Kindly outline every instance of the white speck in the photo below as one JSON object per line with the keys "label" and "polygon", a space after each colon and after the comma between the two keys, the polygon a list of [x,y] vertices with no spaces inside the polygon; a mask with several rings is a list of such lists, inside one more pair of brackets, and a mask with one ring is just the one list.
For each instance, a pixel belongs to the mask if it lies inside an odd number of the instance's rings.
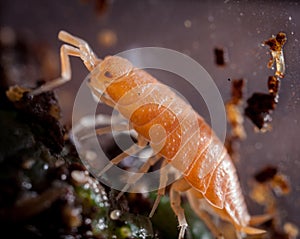
{"label": "white speck", "polygon": [[85,221],[86,226],[87,225],[92,223],[90,222],[92,222],[90,218],[86,218]]}
{"label": "white speck", "polygon": [[244,13],[242,12],[241,11],[240,16],[244,16]]}
{"label": "white speck", "polygon": [[294,32],[291,32],[291,35],[294,35]]}
{"label": "white speck", "polygon": [[292,19],[292,17],[290,15],[288,19],[289,19],[290,22]]}
{"label": "white speck", "polygon": [[61,180],[66,180],[67,176],[64,174],[61,175]]}
{"label": "white speck", "polygon": [[121,216],[121,211],[119,210],[114,210],[110,213],[110,217],[112,220],[116,220],[120,218],[119,217]]}
{"label": "white speck", "polygon": [[86,182],[87,182],[88,179],[86,173],[83,171],[75,170],[71,172],[71,176],[73,180],[74,180],[78,183],[82,184]]}
{"label": "white speck", "polygon": [[97,227],[98,226],[100,230],[104,230],[107,226],[102,218],[100,219],[99,219],[98,223]]}
{"label": "white speck", "polygon": [[23,189],[24,188],[28,190],[32,188],[32,184],[28,182],[22,182]]}
{"label": "white speck", "polygon": [[192,24],[193,23],[189,20],[185,20],[184,22],[184,26],[187,28],[190,28]]}

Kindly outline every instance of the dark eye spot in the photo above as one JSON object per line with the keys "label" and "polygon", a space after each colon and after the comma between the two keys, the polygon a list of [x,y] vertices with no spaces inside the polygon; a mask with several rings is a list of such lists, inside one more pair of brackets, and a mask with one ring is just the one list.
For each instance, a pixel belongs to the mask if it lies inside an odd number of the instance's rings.
{"label": "dark eye spot", "polygon": [[110,73],[112,72],[106,71],[104,74],[104,76],[108,78],[112,78],[114,76]]}

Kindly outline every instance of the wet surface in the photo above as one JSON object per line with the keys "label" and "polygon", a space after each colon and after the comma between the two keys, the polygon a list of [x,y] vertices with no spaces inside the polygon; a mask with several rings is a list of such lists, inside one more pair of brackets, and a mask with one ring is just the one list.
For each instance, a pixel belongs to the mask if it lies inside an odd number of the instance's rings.
{"label": "wet surface", "polygon": [[[275,165],[278,170],[289,177],[292,189],[290,195],[278,198],[278,203],[283,221],[288,221],[300,226],[300,177],[299,173],[300,163],[299,132],[300,112],[300,73],[299,69],[300,55],[299,41],[300,5],[297,1],[269,1],[262,3],[224,1],[220,2],[172,1],[117,1],[109,2],[105,10],[97,12],[92,1],[43,1],[33,0],[23,1],[13,0],[0,2],[0,27],[10,27],[22,34],[25,39],[33,45],[44,43],[58,56],[61,43],[57,38],[58,31],[63,29],[83,38],[88,41],[99,57],[118,53],[132,48],[150,46],[169,48],[189,55],[204,67],[213,78],[225,102],[230,98],[231,85],[228,78],[236,79],[241,78],[246,79],[246,98],[250,97],[254,92],[268,93],[267,83],[269,76],[274,74],[274,70],[266,68],[270,57],[268,47],[260,45],[266,40],[281,31],[286,33],[287,41],[284,47],[284,53],[286,64],[286,76],[281,82],[279,95],[280,99],[272,116],[271,131],[263,134],[254,132],[252,121],[245,119],[245,126],[247,133],[247,137],[240,145],[240,162],[236,163],[248,205],[251,213],[260,214],[262,209],[248,197],[249,181],[262,168],[267,165]],[[88,72],[80,60],[72,58],[71,62],[73,71],[72,81],[56,91],[61,101],[63,118],[66,123],[71,121],[73,103],[78,89]],[[209,115],[196,90],[185,84],[166,75],[164,79],[160,80],[175,88],[189,100],[195,109],[209,121]],[[214,48],[225,48],[228,53],[228,61],[225,67],[220,67],[215,64],[214,53]],[[115,33],[114,43],[104,46],[98,38],[100,30],[109,29]],[[103,111],[108,109],[103,106]]]}

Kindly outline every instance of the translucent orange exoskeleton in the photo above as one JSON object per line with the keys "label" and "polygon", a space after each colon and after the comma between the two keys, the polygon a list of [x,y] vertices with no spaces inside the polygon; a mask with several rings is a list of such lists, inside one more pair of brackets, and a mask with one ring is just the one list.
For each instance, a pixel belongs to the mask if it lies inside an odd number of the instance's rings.
{"label": "translucent orange exoskeleton", "polygon": [[[72,75],[68,56],[80,57],[91,74],[89,86],[95,96],[108,105],[116,108],[123,116],[129,120],[131,126],[138,134],[139,145],[149,144],[159,157],[164,159],[164,164],[169,163],[182,173],[182,177],[171,185],[170,192],[171,206],[178,219],[180,228],[179,238],[183,238],[187,224],[181,204],[180,193],[185,193],[194,212],[202,218],[215,236],[219,236],[219,230],[209,219],[208,215],[201,205],[205,204],[220,217],[232,223],[238,232],[249,234],[259,234],[265,231],[248,226],[255,222],[260,222],[262,218],[251,218],[248,213],[241,190],[235,168],[226,150],[207,123],[184,101],[168,87],[160,82],[143,70],[135,68],[128,60],[115,56],[108,56],[104,60],[98,59],[85,41],[61,30],[59,34],[59,39],[69,44],[61,45],[61,58],[62,70],[61,77],[42,86],[31,93],[33,95],[52,89],[70,80]],[[150,216],[152,216],[166,185],[167,172],[161,169],[161,181],[157,199]],[[142,172],[146,172],[154,161],[152,157],[143,167]],[[116,164],[125,157],[121,155],[111,161]],[[108,129],[98,129],[98,134],[106,133]]]}

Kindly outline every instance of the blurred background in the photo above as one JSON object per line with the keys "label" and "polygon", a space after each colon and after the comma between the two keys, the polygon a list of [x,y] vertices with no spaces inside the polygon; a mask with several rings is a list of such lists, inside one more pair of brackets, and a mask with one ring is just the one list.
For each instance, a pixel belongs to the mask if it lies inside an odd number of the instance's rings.
{"label": "blurred background", "polygon": [[[0,1],[0,25],[2,33],[11,29],[21,36],[32,48],[40,52],[41,61],[46,58],[45,69],[47,73],[31,71],[20,84],[29,84],[38,79],[50,80],[59,76],[60,72],[59,50],[61,43],[56,36],[60,30],[65,30],[86,40],[100,58],[134,48],[151,46],[169,48],[188,55],[194,59],[206,69],[215,82],[225,103],[230,99],[231,83],[228,79],[245,79],[246,83],[244,98],[245,102],[254,92],[268,93],[267,82],[269,76],[274,74],[274,70],[266,68],[270,57],[268,46],[261,46],[264,41],[281,31],[287,34],[287,42],[284,47],[284,53],[286,64],[286,76],[282,79],[277,106],[272,114],[272,131],[264,133],[257,133],[251,121],[245,117],[246,139],[240,142],[239,149],[240,159],[236,164],[243,190],[251,214],[261,214],[264,209],[250,198],[251,181],[254,174],[266,166],[271,165],[278,168],[279,172],[287,176],[292,190],[288,195],[276,197],[281,220],[300,226],[300,135],[300,90],[299,77],[300,49],[299,44],[300,4],[296,1],[192,1],[169,1],[149,0],[145,1],[131,0],[100,1],[78,0],[44,1],[32,0]],[[56,90],[62,109],[63,122],[70,125],[73,104],[77,91],[88,72],[80,60],[71,58],[72,81]],[[160,80],[174,88],[184,95],[198,112],[209,121],[206,108],[196,90],[186,86],[176,78],[162,72],[156,75]],[[215,62],[214,49],[218,47],[224,50],[228,60],[224,66],[218,66]]]}

